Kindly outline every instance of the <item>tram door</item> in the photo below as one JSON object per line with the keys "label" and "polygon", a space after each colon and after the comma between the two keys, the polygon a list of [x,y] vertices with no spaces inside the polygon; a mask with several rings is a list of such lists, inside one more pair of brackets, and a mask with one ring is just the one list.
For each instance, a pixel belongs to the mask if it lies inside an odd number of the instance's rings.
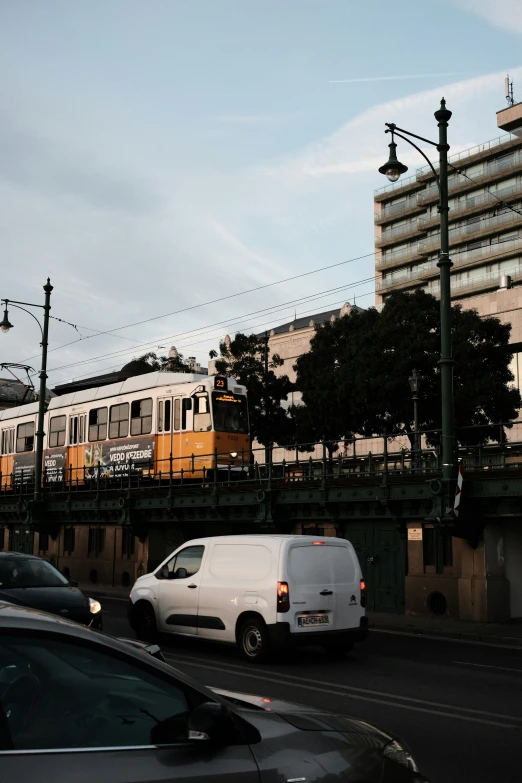
{"label": "tram door", "polygon": [[158,398],[158,429],[156,457],[157,461],[156,472],[169,473],[170,469],[170,453],[173,458],[173,472],[178,474],[182,466],[180,458],[182,454],[181,447],[181,397],[170,397]]}

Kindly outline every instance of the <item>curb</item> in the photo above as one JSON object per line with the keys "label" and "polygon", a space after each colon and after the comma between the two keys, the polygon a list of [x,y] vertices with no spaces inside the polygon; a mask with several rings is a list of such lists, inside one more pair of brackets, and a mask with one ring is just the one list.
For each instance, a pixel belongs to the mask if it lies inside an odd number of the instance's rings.
{"label": "curb", "polygon": [[370,622],[369,629],[379,630],[397,634],[404,634],[418,636],[438,637],[442,639],[449,639],[486,644],[504,645],[515,647],[522,647],[522,637],[502,636],[495,634],[486,634],[469,632],[453,631],[448,631],[436,628],[409,626],[399,626],[391,624],[376,624]]}

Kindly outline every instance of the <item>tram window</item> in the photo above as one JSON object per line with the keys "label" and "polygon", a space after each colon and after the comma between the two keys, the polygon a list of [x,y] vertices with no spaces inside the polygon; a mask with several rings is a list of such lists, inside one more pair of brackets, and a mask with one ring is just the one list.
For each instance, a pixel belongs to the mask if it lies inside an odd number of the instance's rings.
{"label": "tram window", "polygon": [[129,424],[129,403],[122,403],[122,404],[111,406],[110,410],[109,425],[109,438],[120,438],[128,436]]}
{"label": "tram window", "polygon": [[166,400],[165,403],[164,422],[164,426],[166,432],[170,431],[171,427],[171,400]]}
{"label": "tram window", "polygon": [[180,430],[181,418],[181,401],[178,397],[178,399],[174,400],[174,413],[173,428],[176,432]]}
{"label": "tram window", "polygon": [[2,454],[10,454],[14,452],[14,437],[15,429],[13,428],[15,427],[2,431]]}
{"label": "tram window", "polygon": [[81,414],[81,415],[70,417],[69,432],[69,444],[72,445],[85,442],[85,414]]}
{"label": "tram window", "polygon": [[17,453],[33,451],[34,439],[34,431],[35,427],[34,422],[28,422],[23,424],[19,424],[17,428],[16,451]]}
{"label": "tram window", "polygon": [[164,402],[159,400],[158,405],[158,432],[163,432],[164,426]]}
{"label": "tram window", "polygon": [[107,435],[107,407],[95,409],[89,410],[89,441],[93,442],[106,439]]}
{"label": "tram window", "polygon": [[181,423],[183,431],[187,428],[187,411],[192,409],[192,398],[183,398],[182,403],[182,421]]}
{"label": "tram window", "polygon": [[209,408],[208,394],[194,396],[194,432],[202,432],[211,430],[211,416]]}
{"label": "tram window", "polygon": [[51,418],[49,432],[49,447],[52,448],[65,445],[66,425],[66,415],[62,415]]}
{"label": "tram window", "polygon": [[131,435],[133,436],[152,433],[152,399],[149,398],[141,400],[136,400],[131,403]]}

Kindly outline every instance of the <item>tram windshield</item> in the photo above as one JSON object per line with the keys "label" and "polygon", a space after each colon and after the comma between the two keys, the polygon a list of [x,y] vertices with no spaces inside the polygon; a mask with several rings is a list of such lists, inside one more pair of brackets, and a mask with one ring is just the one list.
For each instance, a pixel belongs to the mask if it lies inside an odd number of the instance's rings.
{"label": "tram windshield", "polygon": [[219,432],[227,432],[248,433],[248,422],[247,401],[246,396],[236,395],[227,391],[213,391],[212,397],[214,425],[214,429]]}

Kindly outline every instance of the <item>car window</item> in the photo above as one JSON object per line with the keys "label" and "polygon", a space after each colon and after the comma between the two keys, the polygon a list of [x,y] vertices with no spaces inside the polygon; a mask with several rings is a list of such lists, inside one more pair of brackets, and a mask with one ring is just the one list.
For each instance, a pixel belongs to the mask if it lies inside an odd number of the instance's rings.
{"label": "car window", "polygon": [[194,576],[200,569],[204,551],[204,546],[198,545],[183,549],[164,566],[162,575],[166,578],[186,578]]}
{"label": "car window", "polygon": [[0,587],[12,589],[13,588],[50,587],[63,587],[69,584],[68,580],[55,568],[51,564],[44,560],[12,556],[4,558],[0,558]]}
{"label": "car window", "polygon": [[58,641],[47,638],[6,636],[0,640],[0,750],[13,750],[120,747],[172,744],[186,741],[188,712],[202,697],[187,686],[162,678],[130,661],[116,657],[102,649],[66,641]]}

